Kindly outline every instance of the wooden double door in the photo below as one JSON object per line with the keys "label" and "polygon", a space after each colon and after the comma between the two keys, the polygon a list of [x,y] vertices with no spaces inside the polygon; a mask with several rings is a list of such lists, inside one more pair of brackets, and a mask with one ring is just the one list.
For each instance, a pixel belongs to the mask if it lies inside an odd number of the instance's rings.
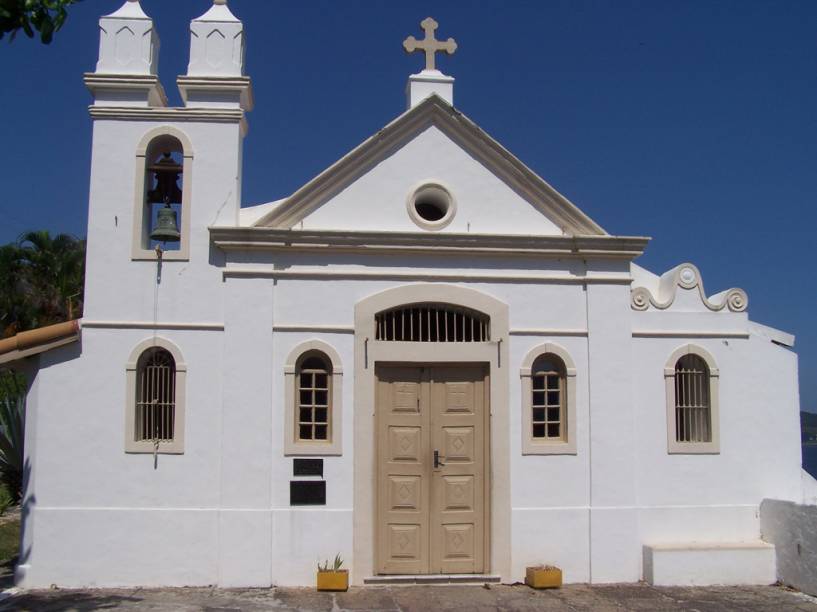
{"label": "wooden double door", "polygon": [[377,365],[376,369],[377,384],[375,403],[376,419],[377,497],[376,558],[377,572],[381,574],[430,574],[481,573],[486,571],[489,491],[486,461],[488,454],[488,364]]}

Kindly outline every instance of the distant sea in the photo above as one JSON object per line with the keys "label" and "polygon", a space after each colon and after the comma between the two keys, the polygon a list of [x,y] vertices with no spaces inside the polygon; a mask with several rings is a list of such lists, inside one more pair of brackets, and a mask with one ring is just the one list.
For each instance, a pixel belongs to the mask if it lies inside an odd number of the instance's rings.
{"label": "distant sea", "polygon": [[802,449],[803,461],[803,468],[814,477],[817,478],[817,445],[803,445]]}

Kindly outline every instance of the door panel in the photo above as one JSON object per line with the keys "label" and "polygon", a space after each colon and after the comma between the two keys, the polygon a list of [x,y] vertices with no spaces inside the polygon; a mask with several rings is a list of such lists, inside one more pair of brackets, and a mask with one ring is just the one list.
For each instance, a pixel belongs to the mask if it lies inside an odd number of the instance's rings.
{"label": "door panel", "polygon": [[[485,458],[487,451],[486,367],[478,365],[420,367],[408,366],[377,366],[376,414],[377,424],[377,572],[386,574],[477,573],[485,571]],[[439,465],[434,467],[434,450],[439,452]]]}
{"label": "door panel", "polygon": [[377,494],[378,521],[377,546],[378,568],[381,573],[412,574],[429,573],[428,545],[429,531],[429,480],[430,474],[427,456],[429,425],[429,412],[427,408],[428,382],[423,380],[424,372],[418,367],[390,367],[377,370],[376,408],[377,414],[377,455],[378,459]]}
{"label": "door panel", "polygon": [[485,371],[482,366],[469,365],[431,368],[431,437],[433,449],[439,450],[441,465],[432,471],[432,493],[430,518],[432,567],[438,573],[479,573],[484,571],[484,469],[485,443],[484,407]]}

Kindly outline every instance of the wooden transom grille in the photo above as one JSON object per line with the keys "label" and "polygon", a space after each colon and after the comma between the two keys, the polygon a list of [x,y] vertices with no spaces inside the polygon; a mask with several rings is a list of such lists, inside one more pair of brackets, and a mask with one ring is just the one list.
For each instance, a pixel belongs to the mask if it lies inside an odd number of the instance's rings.
{"label": "wooden transom grille", "polygon": [[563,425],[564,409],[564,369],[553,355],[543,355],[535,361],[532,370],[532,437],[536,439],[563,439],[564,430]]}
{"label": "wooden transom grille", "polygon": [[482,313],[469,309],[448,304],[430,303],[420,303],[395,308],[377,313],[375,317],[376,326],[375,339],[382,341],[422,342],[485,342],[490,340],[490,318]]}
{"label": "wooden transom grille", "polygon": [[171,442],[174,438],[175,398],[176,369],[174,360],[168,351],[160,348],[148,349],[140,359],[137,374],[137,384],[135,441],[148,441]]}
{"label": "wooden transom grille", "polygon": [[699,355],[689,354],[679,359],[675,367],[675,398],[676,442],[711,442],[709,371],[705,362]]}
{"label": "wooden transom grille", "polygon": [[330,369],[327,364],[328,360],[318,355],[312,355],[303,360],[298,373],[299,388],[298,393],[298,439],[304,441],[325,441],[329,440],[330,376]]}

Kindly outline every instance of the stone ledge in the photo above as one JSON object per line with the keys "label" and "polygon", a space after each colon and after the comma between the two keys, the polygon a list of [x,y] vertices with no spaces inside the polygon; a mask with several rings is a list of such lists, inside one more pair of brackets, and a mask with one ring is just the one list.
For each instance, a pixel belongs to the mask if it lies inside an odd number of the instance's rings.
{"label": "stone ledge", "polygon": [[776,580],[775,547],[762,540],[737,542],[713,542],[709,543],[697,542],[645,545],[643,550],[644,560],[644,578],[649,584],[657,586],[703,586],[726,585],[764,585],[773,584]]}

